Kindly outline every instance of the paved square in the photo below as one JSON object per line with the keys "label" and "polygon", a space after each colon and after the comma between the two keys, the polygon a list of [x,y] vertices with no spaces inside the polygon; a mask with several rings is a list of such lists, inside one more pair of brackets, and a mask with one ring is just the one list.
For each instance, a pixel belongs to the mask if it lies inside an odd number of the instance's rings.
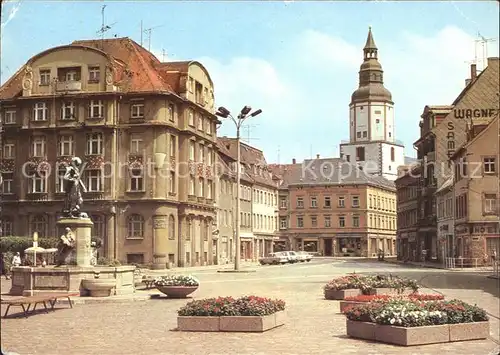
{"label": "paved square", "polygon": [[[259,267],[257,273],[241,274],[221,274],[213,270],[194,272],[202,282],[194,297],[199,298],[228,295],[239,296],[251,294],[284,299],[287,303],[287,320],[285,326],[260,334],[226,333],[189,333],[173,331],[176,326],[176,310],[188,301],[163,299],[151,300],[125,300],[120,303],[98,303],[78,304],[72,309],[63,308],[47,314],[37,314],[27,318],[10,318],[1,320],[3,349],[21,354],[137,354],[246,354],[401,354],[493,354],[499,337],[499,298],[492,290],[499,285],[497,280],[486,279],[485,275],[469,275],[435,270],[389,266],[382,263],[349,261],[344,263],[325,259],[320,259],[307,264],[280,266]],[[361,272],[385,272],[422,279],[424,285],[437,288],[449,298],[460,298],[468,302],[477,303],[491,313],[491,340],[431,345],[406,348],[351,339],[345,336],[345,319],[338,311],[338,301],[323,300],[322,287],[330,278],[353,271]],[[8,284],[2,279],[3,292]],[[157,293],[153,290],[138,293]]]}

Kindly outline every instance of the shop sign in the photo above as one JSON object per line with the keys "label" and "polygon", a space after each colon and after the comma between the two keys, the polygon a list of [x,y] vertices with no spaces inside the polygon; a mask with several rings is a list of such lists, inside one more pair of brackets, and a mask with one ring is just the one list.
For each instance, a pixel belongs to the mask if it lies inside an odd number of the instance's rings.
{"label": "shop sign", "polygon": [[495,113],[500,110],[491,108],[489,109],[454,109],[454,118],[457,119],[465,119],[486,118],[493,118],[495,115]]}

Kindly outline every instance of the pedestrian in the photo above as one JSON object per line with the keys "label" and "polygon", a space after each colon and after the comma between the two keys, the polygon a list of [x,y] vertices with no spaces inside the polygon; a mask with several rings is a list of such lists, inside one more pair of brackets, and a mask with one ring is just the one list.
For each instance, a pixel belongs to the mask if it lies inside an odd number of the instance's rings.
{"label": "pedestrian", "polygon": [[18,253],[17,251],[12,260],[12,265],[13,267],[17,267],[21,265],[21,259],[19,251]]}

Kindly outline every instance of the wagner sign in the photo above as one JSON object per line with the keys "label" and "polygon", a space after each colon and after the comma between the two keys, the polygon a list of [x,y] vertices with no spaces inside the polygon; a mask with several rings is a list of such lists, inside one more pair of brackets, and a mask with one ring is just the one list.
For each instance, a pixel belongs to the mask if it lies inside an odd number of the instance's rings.
{"label": "wagner sign", "polygon": [[496,115],[494,114],[500,110],[496,109],[454,109],[454,118],[457,119],[464,119],[485,118],[492,118]]}
{"label": "wagner sign", "polygon": [[446,138],[447,138],[447,154],[450,159],[453,154],[454,154],[455,150],[455,138],[454,131],[455,127],[453,122],[449,121],[447,124],[447,130],[448,130]]}

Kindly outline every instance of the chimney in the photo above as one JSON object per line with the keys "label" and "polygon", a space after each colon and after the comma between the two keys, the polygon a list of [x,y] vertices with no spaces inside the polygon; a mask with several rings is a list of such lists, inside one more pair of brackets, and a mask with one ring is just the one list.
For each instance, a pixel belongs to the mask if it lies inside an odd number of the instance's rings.
{"label": "chimney", "polygon": [[320,154],[317,154],[316,157],[316,159],[320,159]]}
{"label": "chimney", "polygon": [[292,160],[292,164],[296,164],[296,160],[294,157]]}
{"label": "chimney", "polygon": [[471,64],[470,69],[470,77],[471,81],[474,81],[476,79],[477,75],[477,68],[476,64]]}

